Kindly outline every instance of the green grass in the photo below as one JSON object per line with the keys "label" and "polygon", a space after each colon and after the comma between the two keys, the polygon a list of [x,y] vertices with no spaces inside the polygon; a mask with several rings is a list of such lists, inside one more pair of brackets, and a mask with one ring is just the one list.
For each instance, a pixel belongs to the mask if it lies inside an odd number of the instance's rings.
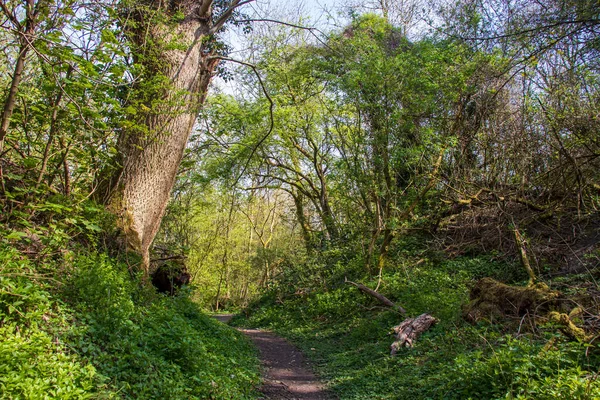
{"label": "green grass", "polygon": [[[528,334],[519,335],[503,326],[486,324],[470,325],[461,319],[461,305],[468,301],[468,290],[474,279],[483,276],[489,271],[507,271],[510,276],[518,276],[511,265],[500,264],[487,257],[428,261],[416,267],[390,268],[385,274],[381,292],[406,308],[411,317],[427,311],[440,319],[439,323],[421,337],[413,349],[404,349],[395,357],[389,356],[390,344],[394,341],[389,329],[404,318],[394,312],[371,308],[378,305],[349,285],[330,283],[331,290],[314,290],[305,296],[269,292],[250,309],[249,318],[236,317],[233,324],[272,329],[297,344],[312,360],[318,373],[328,382],[330,388],[342,399],[593,399],[600,398],[600,386],[595,379],[599,364],[596,349],[588,349],[585,345],[569,342],[552,327],[540,328],[536,335]],[[283,302],[275,303],[274,298],[284,298]],[[373,288],[376,282],[367,282]]]}

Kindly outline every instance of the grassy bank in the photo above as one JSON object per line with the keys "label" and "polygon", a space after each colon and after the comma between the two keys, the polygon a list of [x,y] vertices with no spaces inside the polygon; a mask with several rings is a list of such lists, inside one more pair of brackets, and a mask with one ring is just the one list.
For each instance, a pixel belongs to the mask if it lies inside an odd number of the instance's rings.
{"label": "grassy bank", "polygon": [[178,399],[236,399],[253,398],[253,388],[259,377],[255,351],[246,339],[236,331],[215,321],[201,312],[185,292],[174,298],[156,294],[153,288],[143,289],[139,282],[132,280],[126,264],[94,252],[63,251],[34,262],[6,242],[0,248],[0,397],[8,399],[32,399],[51,398],[70,399],[95,398]]}

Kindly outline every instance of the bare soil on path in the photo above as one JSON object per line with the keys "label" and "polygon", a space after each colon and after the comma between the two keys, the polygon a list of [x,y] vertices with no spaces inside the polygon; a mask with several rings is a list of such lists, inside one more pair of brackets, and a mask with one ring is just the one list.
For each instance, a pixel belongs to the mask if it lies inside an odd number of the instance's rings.
{"label": "bare soil on path", "polygon": [[[270,332],[254,329],[238,329],[243,333],[247,335],[259,350],[259,355],[263,369],[263,384],[259,390],[263,394],[265,399],[282,400],[300,399],[305,400],[330,400],[334,398],[326,391],[324,386],[311,370],[302,353],[294,346],[282,338]],[[233,317],[229,314],[213,315],[220,321],[226,323]]]}

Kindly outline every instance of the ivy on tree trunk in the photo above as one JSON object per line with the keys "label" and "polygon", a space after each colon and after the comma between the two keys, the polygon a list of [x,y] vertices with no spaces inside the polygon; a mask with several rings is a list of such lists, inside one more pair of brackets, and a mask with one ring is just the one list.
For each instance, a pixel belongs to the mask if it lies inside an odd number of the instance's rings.
{"label": "ivy on tree trunk", "polygon": [[213,17],[213,0],[193,1],[178,0],[167,3],[136,1],[128,11],[131,16],[126,31],[132,48],[137,70],[141,71],[135,82],[128,104],[129,119],[124,125],[119,142],[119,149],[122,167],[110,181],[114,182],[106,198],[110,209],[119,216],[120,227],[125,235],[129,248],[142,255],[142,267],[147,274],[149,267],[149,249],[159,228],[166,209],[184,151],[198,114],[206,97],[207,89],[219,61],[211,48],[213,36],[231,16],[237,7],[248,2],[236,0],[219,5],[222,10],[217,17]]}

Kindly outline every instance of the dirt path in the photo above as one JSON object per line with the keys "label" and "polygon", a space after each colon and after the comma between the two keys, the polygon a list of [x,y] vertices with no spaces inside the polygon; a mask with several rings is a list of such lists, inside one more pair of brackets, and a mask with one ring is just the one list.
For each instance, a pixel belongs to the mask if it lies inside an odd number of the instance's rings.
{"label": "dirt path", "polygon": [[[260,390],[265,399],[282,400],[302,399],[311,400],[333,399],[326,391],[323,384],[316,377],[305,360],[303,354],[295,347],[282,338],[269,332],[255,329],[239,329],[250,338],[258,349],[263,370],[263,384]],[[227,323],[233,316],[224,314],[213,316],[222,322]]]}
{"label": "dirt path", "polygon": [[227,324],[233,317],[233,314],[215,314],[211,316],[223,323]]}

